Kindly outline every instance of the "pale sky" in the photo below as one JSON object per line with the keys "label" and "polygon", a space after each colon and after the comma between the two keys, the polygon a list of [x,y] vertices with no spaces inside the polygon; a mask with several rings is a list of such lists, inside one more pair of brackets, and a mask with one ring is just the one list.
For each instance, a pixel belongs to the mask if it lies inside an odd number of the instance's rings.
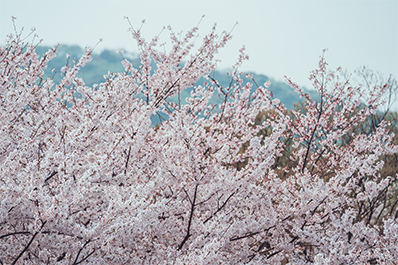
{"label": "pale sky", "polygon": [[[160,33],[163,26],[171,25],[176,32],[185,31],[197,25],[203,14],[205,16],[199,27],[202,36],[210,31],[213,23],[217,23],[219,32],[232,30],[236,22],[240,23],[232,31],[233,38],[219,55],[221,69],[229,67],[235,62],[240,49],[244,44],[251,59],[242,66],[241,70],[264,74],[281,82],[285,74],[301,85],[309,86],[308,73],[316,67],[323,48],[327,48],[326,58],[332,68],[341,66],[351,72],[360,66],[365,65],[386,75],[392,74],[398,77],[398,1],[338,1],[326,0],[310,1],[230,0],[226,1],[220,0],[151,1],[125,0],[104,1],[98,0],[82,0],[78,1],[52,0],[43,1],[37,0],[0,0],[0,43],[4,43],[6,35],[13,32],[11,16],[17,17],[16,23],[18,28],[25,27],[27,33],[34,26],[40,38],[44,39],[45,45],[66,44],[73,44],[94,46],[101,37],[104,41],[97,47],[96,52],[109,47],[116,50],[122,48],[127,51],[136,52],[136,44],[127,30],[129,26],[123,16],[128,16],[135,28],[139,28],[143,19],[147,20],[141,29],[146,40]],[[165,38],[169,35],[165,30],[161,36]]]}

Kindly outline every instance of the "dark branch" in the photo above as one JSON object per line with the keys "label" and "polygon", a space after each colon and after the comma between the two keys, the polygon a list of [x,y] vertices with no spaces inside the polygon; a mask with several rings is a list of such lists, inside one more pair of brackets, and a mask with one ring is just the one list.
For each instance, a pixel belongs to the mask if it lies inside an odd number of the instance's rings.
{"label": "dark branch", "polygon": [[308,143],[307,144],[307,148],[306,153],[305,155],[303,164],[301,172],[304,173],[304,170],[306,166],[308,157],[309,155],[309,153],[312,143],[317,127],[317,125],[315,125],[315,127],[313,131],[312,130],[311,138],[310,138]]}
{"label": "dark branch", "polygon": [[48,221],[44,221],[46,222],[43,222],[41,227],[40,227],[39,231],[36,232],[32,237],[28,243],[25,247],[12,263],[12,265],[15,265],[16,263],[23,255],[28,249],[37,235],[38,235],[46,223]]}
{"label": "dark branch", "polygon": [[15,233],[11,233],[0,236],[0,239],[10,236],[22,234],[25,235],[29,235],[32,233],[28,232],[13,232]]}
{"label": "dark branch", "polygon": [[188,224],[187,231],[186,235],[181,243],[178,247],[178,250],[181,250],[183,246],[189,238],[191,236],[190,231],[191,226],[192,222],[193,215],[195,207],[195,204],[197,196],[197,193],[198,183],[195,187],[194,193],[193,200],[191,203],[191,209]]}
{"label": "dark branch", "polygon": [[48,181],[58,173],[58,171],[53,171],[45,180],[44,182],[47,182]]}
{"label": "dark branch", "polygon": [[243,236],[238,237],[234,237],[229,240],[231,241],[235,241],[243,239],[249,237],[259,234],[261,232],[252,232],[248,234]]}
{"label": "dark branch", "polygon": [[87,241],[86,242],[78,252],[76,257],[73,263],[73,265],[75,265],[79,264],[85,260],[91,255],[94,253],[95,249],[84,258],[78,262],[78,259],[82,251],[86,246],[87,244],[91,242],[91,239],[90,239]]}
{"label": "dark branch", "polygon": [[233,192],[225,201],[211,216],[206,219],[203,223],[204,224],[213,218],[219,211],[223,209],[232,196],[237,193],[238,190],[237,190]]}
{"label": "dark branch", "polygon": [[282,251],[280,250],[278,251],[277,251],[273,253],[268,256],[267,255],[267,259],[271,258],[272,256],[276,255]]}
{"label": "dark branch", "polygon": [[131,147],[130,145],[128,152],[127,159],[126,160],[124,173],[126,176],[128,165],[128,164],[131,152]]}

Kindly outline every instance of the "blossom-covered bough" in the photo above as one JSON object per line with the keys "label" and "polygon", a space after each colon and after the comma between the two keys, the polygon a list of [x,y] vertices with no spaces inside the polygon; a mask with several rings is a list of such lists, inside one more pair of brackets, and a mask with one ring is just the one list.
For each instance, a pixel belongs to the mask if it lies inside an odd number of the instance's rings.
{"label": "blossom-covered bough", "polygon": [[[167,53],[158,48],[158,37],[146,42],[138,31],[131,30],[140,50],[141,66],[136,68],[127,60],[122,60],[125,72],[109,75],[104,83],[89,88],[76,74],[91,58],[91,48],[76,64],[62,68],[64,77],[58,85],[43,74],[46,64],[57,54],[54,47],[41,57],[35,53],[35,45],[23,42],[18,34],[10,35],[0,50],[0,264],[287,264],[394,264],[398,258],[398,240],[396,176],[379,176],[384,162],[377,159],[382,155],[396,153],[398,148],[391,144],[392,135],[388,133],[385,122],[381,122],[371,134],[352,135],[352,141],[343,144],[341,140],[356,125],[378,110],[380,96],[387,87],[376,87],[366,101],[360,100],[361,87],[354,87],[346,80],[340,80],[338,72],[327,71],[324,56],[320,60],[319,68],[310,75],[320,99],[313,100],[291,81],[286,80],[304,99],[305,111],[296,111],[292,117],[280,101],[273,99],[267,84],[259,87],[253,82],[246,82],[237,69],[247,57],[243,48],[230,76],[231,84],[225,88],[208,75],[216,68],[215,56],[231,37],[229,33],[216,34],[215,26],[197,49],[193,50],[198,31],[196,27],[181,37],[170,31],[172,50]],[[151,118],[156,115],[167,118],[159,126],[152,126]],[[185,101],[178,96],[184,89],[192,89],[191,95]],[[288,155],[289,168],[279,165],[278,161]],[[222,101],[217,107],[209,103],[217,95]],[[200,77],[208,77],[208,82],[196,86]],[[260,123],[259,115],[265,113]]]}

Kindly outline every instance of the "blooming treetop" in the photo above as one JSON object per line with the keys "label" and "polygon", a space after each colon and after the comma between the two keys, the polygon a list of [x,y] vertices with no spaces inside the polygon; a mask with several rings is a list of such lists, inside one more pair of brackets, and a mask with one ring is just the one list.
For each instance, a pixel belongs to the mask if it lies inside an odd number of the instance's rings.
{"label": "blooming treetop", "polygon": [[[346,80],[341,80],[338,72],[328,71],[324,56],[310,77],[320,97],[318,101],[313,100],[288,78],[287,82],[303,97],[307,111],[296,111],[292,117],[279,100],[273,99],[268,87],[245,81],[237,69],[247,57],[243,48],[230,76],[231,84],[225,88],[208,75],[216,68],[215,56],[231,37],[229,33],[217,34],[215,26],[203,39],[203,43],[194,51],[194,42],[197,36],[197,26],[180,37],[170,29],[171,50],[166,52],[159,48],[157,36],[149,41],[143,39],[139,30],[130,29],[140,51],[141,65],[137,69],[127,60],[123,60],[124,72],[108,75],[106,81],[89,88],[76,73],[91,60],[92,49],[88,49],[79,61],[62,69],[63,79],[57,85],[42,72],[56,53],[56,46],[41,57],[35,53],[35,45],[23,42],[19,34],[8,36],[7,42],[0,50],[0,263],[5,264],[183,264],[308,264],[364,264],[368,263],[393,264],[398,258],[398,225],[396,219],[396,199],[389,199],[397,176],[381,177],[378,173],[384,163],[378,159],[381,155],[396,153],[398,148],[390,143],[392,138],[383,122],[370,134],[353,135],[353,141],[344,145],[339,140],[354,126],[378,109],[380,96],[387,87],[377,87],[365,102],[360,100],[361,87],[354,87]],[[169,100],[189,88],[194,88],[185,103]],[[288,152],[294,166],[285,169],[276,162]],[[151,117],[166,115],[170,117],[158,126],[151,126]],[[216,107],[208,102],[217,95],[223,102]],[[202,85],[195,85],[202,76],[209,80]],[[261,123],[256,121],[261,113],[267,113]],[[294,143],[288,148],[287,139]]]}

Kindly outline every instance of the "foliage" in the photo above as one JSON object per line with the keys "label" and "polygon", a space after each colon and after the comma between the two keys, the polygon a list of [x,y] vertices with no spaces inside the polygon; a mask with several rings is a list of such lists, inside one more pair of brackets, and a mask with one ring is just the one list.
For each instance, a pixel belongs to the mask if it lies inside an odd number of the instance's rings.
{"label": "foliage", "polygon": [[[51,49],[40,58],[35,51],[35,45],[23,43],[19,34],[9,36],[7,44],[0,48],[0,164],[0,263],[23,264],[57,263],[64,264],[214,264],[218,263],[235,264],[325,263],[340,264],[392,263],[398,259],[398,228],[396,203],[375,222],[368,222],[364,217],[380,215],[385,210],[374,206],[384,190],[391,189],[398,175],[380,178],[383,162],[378,158],[397,153],[398,147],[391,143],[393,135],[388,133],[386,121],[381,121],[372,133],[355,133],[345,145],[341,140],[357,125],[376,113],[380,96],[388,87],[378,85],[365,101],[360,100],[361,88],[350,86],[348,81],[340,81],[338,72],[328,71],[322,55],[318,69],[310,74],[320,98],[318,103],[291,81],[286,80],[305,101],[305,111],[297,109],[288,116],[286,107],[270,94],[268,81],[263,87],[244,81],[237,69],[247,57],[243,48],[230,76],[232,80],[227,87],[210,78],[202,85],[193,85],[202,77],[208,76],[216,67],[215,56],[231,37],[229,33],[217,34],[214,27],[197,50],[192,51],[198,28],[194,28],[181,37],[169,29],[172,47],[169,54],[158,48],[158,39],[144,40],[138,31],[130,29],[140,51],[141,66],[135,67],[127,60],[123,60],[124,71],[109,75],[106,81],[90,88],[76,73],[92,59],[92,50],[88,49],[78,62],[62,68],[63,79],[55,84],[43,71],[56,53],[56,48]],[[275,161],[287,152],[294,163],[284,178],[280,177]],[[168,100],[191,86],[192,92],[185,102]],[[151,126],[151,117],[164,114],[170,117],[158,126]],[[220,96],[220,103],[217,107],[209,103],[213,95]],[[259,113],[267,113],[259,123]],[[364,209],[372,209],[373,213],[363,213]]]}

